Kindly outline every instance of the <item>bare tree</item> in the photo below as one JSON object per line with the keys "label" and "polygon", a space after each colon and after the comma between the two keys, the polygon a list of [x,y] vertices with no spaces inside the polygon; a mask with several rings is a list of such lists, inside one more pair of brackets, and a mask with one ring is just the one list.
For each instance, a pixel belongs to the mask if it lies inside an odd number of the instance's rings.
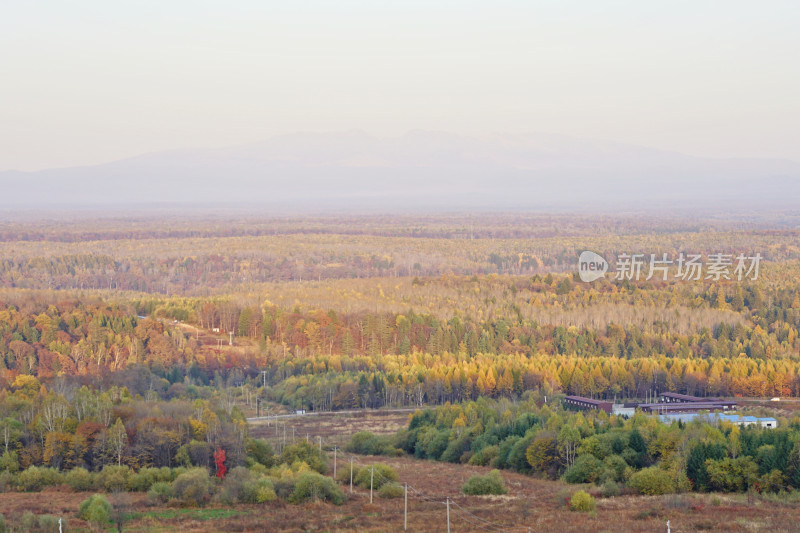
{"label": "bare tree", "polygon": [[118,533],[122,533],[124,525],[130,518],[130,513],[131,503],[130,496],[123,488],[117,487],[112,491],[111,500],[112,508],[110,517],[113,523],[116,527]]}

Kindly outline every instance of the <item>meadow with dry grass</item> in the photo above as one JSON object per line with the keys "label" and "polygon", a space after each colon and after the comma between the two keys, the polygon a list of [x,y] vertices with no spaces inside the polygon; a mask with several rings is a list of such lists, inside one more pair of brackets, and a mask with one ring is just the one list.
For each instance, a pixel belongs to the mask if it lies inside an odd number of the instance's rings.
{"label": "meadow with dry grass", "polygon": [[[800,507],[795,503],[779,503],[760,498],[749,499],[744,495],[690,494],[659,496],[621,496],[598,499],[595,513],[570,512],[566,503],[573,492],[585,487],[538,479],[510,472],[502,472],[509,493],[501,496],[467,496],[460,494],[460,486],[473,474],[486,472],[489,468],[417,460],[405,457],[393,458],[361,456],[357,459],[364,464],[379,461],[390,465],[399,473],[400,483],[407,483],[419,492],[409,495],[408,531],[446,531],[446,508],[440,501],[451,497],[451,531],[469,533],[504,530],[542,532],[616,532],[647,533],[666,530],[666,520],[670,521],[673,532],[707,531],[726,532],[794,532],[800,519]],[[385,500],[377,497],[369,504],[369,491],[357,487],[342,506],[321,503],[294,505],[279,501],[258,505],[210,506],[199,508],[151,505],[144,495],[131,494],[131,515],[124,531],[137,532],[161,532],[270,531],[301,532],[324,531],[334,532],[353,531],[390,532],[403,530],[403,498]],[[26,511],[67,516],[66,531],[89,531],[89,525],[75,517],[85,493],[74,493],[66,489],[53,489],[40,494],[0,493],[0,506],[10,525]],[[338,468],[347,468],[343,459]]]}

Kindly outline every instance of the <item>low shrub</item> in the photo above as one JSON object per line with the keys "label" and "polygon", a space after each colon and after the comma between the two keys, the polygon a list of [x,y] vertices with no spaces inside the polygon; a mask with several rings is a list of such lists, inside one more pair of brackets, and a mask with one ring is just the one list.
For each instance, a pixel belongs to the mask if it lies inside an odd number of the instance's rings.
{"label": "low shrub", "polygon": [[483,448],[471,456],[468,464],[479,466],[487,466],[497,459],[498,451],[498,446],[494,445],[490,445]]}
{"label": "low shrub", "polygon": [[507,492],[505,487],[503,478],[498,470],[493,470],[485,475],[473,475],[462,487],[462,493],[470,495],[485,495],[490,494],[501,495]]}
{"label": "low shrub", "polygon": [[39,515],[37,518],[37,527],[36,531],[39,533],[59,533],[59,518],[54,515]]}
{"label": "low shrub", "polygon": [[399,498],[404,496],[405,492],[405,488],[397,483],[384,483],[378,491],[378,496],[382,498]]}
{"label": "low shrub", "polygon": [[151,486],[147,493],[148,499],[153,502],[158,503],[165,503],[173,497],[172,484],[165,482],[154,482]]}
{"label": "low shrub", "polygon": [[64,475],[64,482],[71,488],[76,491],[82,492],[91,490],[95,482],[94,475],[83,467],[75,467]]}
{"label": "low shrub", "polygon": [[575,492],[570,500],[570,510],[580,512],[589,512],[594,510],[596,506],[594,498],[589,494],[582,490]]}
{"label": "low shrub", "polygon": [[276,494],[272,482],[266,477],[260,475],[244,467],[236,467],[229,472],[224,481],[219,497],[221,501],[228,504],[237,503],[262,503],[276,499]]}
{"label": "low shrub", "polygon": [[602,462],[592,455],[587,454],[579,456],[571,467],[565,472],[564,477],[565,481],[572,484],[583,483],[590,483],[595,482],[600,474],[603,467]]}
{"label": "low shrub", "polygon": [[207,503],[211,498],[214,492],[215,486],[206,469],[204,468],[193,468],[178,476],[172,484],[172,488],[174,493],[174,497],[180,499],[187,505],[196,504],[201,505]]}
{"label": "low shrub", "polygon": [[[382,463],[375,463],[372,467],[374,470],[374,478],[372,482],[373,490],[377,490],[386,483],[398,480],[398,475],[394,469],[387,465]],[[358,475],[354,477],[354,483],[360,487],[369,489],[371,481],[371,467],[365,467],[359,470]]]}
{"label": "low shrub", "polygon": [[[338,470],[335,478],[337,482],[344,484],[349,484],[350,480],[350,465],[348,464],[347,466]],[[354,464],[352,473],[354,482],[362,468],[359,466]]]}
{"label": "low shrub", "polygon": [[387,438],[380,437],[368,431],[362,431],[353,435],[346,446],[345,450],[349,452],[365,455],[396,455],[396,450]]}
{"label": "low shrub", "polygon": [[417,436],[418,432],[416,431],[405,429],[400,429],[390,440],[391,447],[398,449],[400,453],[404,452],[412,455],[415,451]]}
{"label": "low shrub", "polygon": [[246,503],[264,503],[276,500],[277,496],[272,482],[269,478],[263,477],[252,483],[247,485],[245,492],[245,497],[243,501]]}
{"label": "low shrub", "polygon": [[31,466],[17,475],[17,482],[21,490],[27,492],[36,492],[47,486],[53,486],[61,484],[63,480],[62,475],[57,471],[51,468]]}
{"label": "low shrub", "polygon": [[670,473],[658,467],[652,466],[641,470],[633,474],[628,482],[628,487],[642,494],[649,495],[658,495],[671,493],[675,491],[674,483]]}
{"label": "low shrub", "polygon": [[21,531],[29,532],[33,532],[38,526],[35,514],[30,511],[25,511],[21,517],[19,523]]}
{"label": "low shrub", "polygon": [[[19,531],[23,531],[27,533],[59,533],[59,518],[55,516],[46,514],[37,516],[30,511],[26,511],[19,520]],[[0,533],[4,533],[6,529],[5,521],[0,521]]]}
{"label": "low shrub", "polygon": [[238,503],[243,501],[245,496],[246,486],[256,480],[256,475],[248,469],[243,467],[235,467],[227,474],[223,481],[221,490],[219,494],[219,498],[223,503],[228,504]]}
{"label": "low shrub", "polygon": [[345,495],[343,491],[338,488],[333,480],[316,472],[306,471],[298,476],[294,489],[288,499],[290,503],[297,504],[309,501],[327,501],[340,506],[345,500]]}
{"label": "low shrub", "polygon": [[124,465],[120,466],[116,465],[107,465],[96,475],[95,484],[97,488],[107,492],[124,491],[128,484],[129,479],[132,477],[133,473],[130,467]]}
{"label": "low shrub", "polygon": [[2,471],[0,474],[0,492],[7,492],[15,490],[18,485],[17,480],[17,476],[9,471]]}
{"label": "low shrub", "polygon": [[274,466],[275,460],[274,453],[271,446],[263,439],[253,439],[251,438],[246,440],[245,447],[247,455],[247,458],[250,462],[260,464],[269,467]]}
{"label": "low shrub", "polygon": [[282,499],[288,500],[293,493],[295,489],[297,479],[296,476],[290,476],[286,477],[282,477],[274,480],[273,483],[274,490],[277,496]]}
{"label": "low shrub", "polygon": [[612,454],[606,457],[603,461],[603,466],[599,474],[597,482],[603,484],[612,481],[619,483],[623,483],[629,476],[630,471],[632,470],[621,456]]}
{"label": "low shrub", "polygon": [[603,484],[601,488],[601,492],[602,496],[607,498],[612,497],[619,496],[621,491],[618,483],[612,480],[608,480]]}
{"label": "low shrub", "polygon": [[141,469],[129,477],[127,485],[128,491],[147,492],[156,482],[169,482],[173,481],[173,473],[171,469],[166,467],[159,468],[153,467],[147,467]]}
{"label": "low shrub", "polygon": [[297,462],[304,462],[313,470],[321,474],[325,474],[328,470],[328,460],[326,455],[315,446],[305,440],[301,440],[297,443],[285,448],[281,455],[281,462],[291,465]]}
{"label": "low shrub", "polygon": [[110,522],[112,509],[111,505],[103,495],[99,494],[94,494],[80,504],[79,513],[79,517],[88,522],[96,529],[102,530],[106,524]]}

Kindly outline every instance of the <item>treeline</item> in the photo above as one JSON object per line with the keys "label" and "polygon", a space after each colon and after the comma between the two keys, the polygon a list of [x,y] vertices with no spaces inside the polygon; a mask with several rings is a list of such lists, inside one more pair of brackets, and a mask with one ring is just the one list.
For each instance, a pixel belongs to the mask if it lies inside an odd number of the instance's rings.
{"label": "treeline", "polygon": [[437,275],[439,269],[408,268],[396,269],[391,259],[373,254],[361,254],[347,257],[333,256],[306,258],[300,266],[296,259],[284,255],[264,254],[259,257],[245,257],[220,252],[201,256],[156,258],[146,257],[119,259],[111,255],[90,253],[62,255],[47,257],[4,257],[0,262],[0,287],[36,289],[108,289],[154,293],[196,293],[196,287],[214,288],[227,287],[245,283],[259,283],[273,281],[294,281],[323,278],[330,279],[391,276],[398,275]]}
{"label": "treeline", "polygon": [[145,467],[210,466],[215,450],[224,449],[233,466],[244,463],[247,426],[243,416],[235,405],[232,391],[223,387],[217,390],[193,387],[184,389],[182,395],[166,402],[160,398],[164,389],[155,376],[149,375],[150,385],[142,394],[133,395],[127,387],[114,385],[103,391],[68,381],[57,381],[49,388],[30,375],[19,375],[8,389],[0,390],[0,435],[3,448],[0,469],[14,472],[32,466],[47,466],[60,470],[81,467],[91,471],[101,470],[105,465],[126,465],[134,469]]}
{"label": "treeline", "polygon": [[[546,215],[526,213],[489,213],[447,216],[414,214],[309,217],[217,216],[207,214],[201,217],[188,213],[170,216],[159,213],[145,218],[140,216],[66,217],[58,222],[33,220],[25,221],[0,221],[0,241],[44,241],[73,243],[102,240],[201,238],[301,234],[318,234],[367,235],[389,237],[411,237],[435,239],[541,238],[606,235],[610,233],[627,234],[649,233],[660,234],[739,230],[744,225],[734,220],[725,221],[717,217],[701,219],[631,216],[614,216]],[[789,228],[794,226],[793,215],[786,213],[758,223],[748,222],[752,228]],[[792,231],[782,230],[788,237]]]}
{"label": "treeline", "polygon": [[794,419],[777,429],[741,428],[725,422],[715,426],[701,420],[665,425],[655,418],[639,414],[627,420],[600,412],[575,413],[561,409],[556,401],[542,406],[542,398],[535,394],[517,405],[507,401],[480,400],[418,411],[411,417],[408,428],[389,438],[358,436],[349,447],[364,453],[394,453],[395,447],[418,458],[489,466],[552,478],[563,477],[568,483],[596,483],[609,496],[627,490],[645,494],[660,494],[690,491],[742,492],[751,489],[760,492],[782,492],[800,490],[800,420]]}
{"label": "treeline", "polygon": [[[494,288],[487,291],[485,285],[498,285],[497,279],[459,278],[436,284],[434,292],[443,284],[453,285],[447,289],[470,293],[486,291],[486,306],[494,305],[500,296],[507,304],[495,319],[480,319],[469,313],[459,313],[446,320],[431,313],[419,313],[411,309],[401,313],[346,312],[282,308],[269,302],[261,306],[220,299],[143,299],[135,304],[138,313],[192,322],[203,328],[214,328],[262,343],[262,348],[272,343],[296,357],[339,354],[352,355],[408,354],[413,352],[444,353],[514,353],[635,358],[656,355],[675,357],[732,357],[769,358],[792,357],[800,351],[800,292],[791,288],[772,289],[766,294],[756,285],[708,286],[691,290],[675,285],[651,288],[630,286],[627,282],[594,286],[576,285],[569,276],[512,278],[497,295]],[[584,323],[570,326],[532,320],[524,307],[553,309]],[[682,313],[700,315],[694,310],[706,310],[711,320],[685,328],[678,328],[669,320]],[[593,319],[591,315],[598,312],[627,311],[629,307],[640,316],[653,315],[650,322],[625,323],[634,318],[620,315]],[[523,291],[540,300],[515,304],[515,296]],[[664,304],[662,314],[652,311]]]}
{"label": "treeline", "polygon": [[[195,506],[214,501],[229,505],[239,503],[263,503],[281,498],[293,503],[323,500],[341,504],[346,497],[332,479],[324,476],[329,470],[327,454],[305,440],[284,446],[277,455],[264,440],[250,438],[247,423],[237,404],[239,390],[218,382],[212,387],[186,385],[180,390],[141,367],[136,370],[140,380],[128,376],[133,387],[110,385],[104,380],[94,380],[102,389],[59,378],[48,386],[29,375],[19,375],[9,387],[0,391],[0,492],[15,491],[37,492],[47,488],[65,485],[76,491],[98,491],[116,494],[127,491],[147,492],[152,503],[161,504],[173,501],[184,506]],[[127,370],[114,373],[112,380],[134,371]]]}
{"label": "treeline", "polygon": [[65,300],[48,303],[44,299],[25,302],[19,306],[0,302],[0,385],[11,383],[18,374],[31,375],[43,380],[50,380],[59,376],[76,376],[95,375],[118,371],[143,365],[162,375],[168,376],[172,383],[181,382],[187,374],[197,383],[207,383],[220,371],[227,377],[233,368],[239,373],[256,374],[259,368],[257,361],[262,359],[252,353],[237,351],[219,352],[202,348],[195,337],[183,333],[179,328],[167,326],[159,320],[138,317],[133,306],[107,303],[97,300]]}
{"label": "treeline", "polygon": [[50,228],[46,230],[17,225],[16,229],[0,228],[0,288],[53,289],[111,289],[167,294],[196,295],[217,294],[264,283],[314,280],[413,277],[435,277],[445,275],[530,275],[574,271],[579,254],[586,249],[596,250],[614,264],[614,258],[624,253],[665,254],[675,260],[680,252],[705,254],[761,254],[765,265],[797,262],[800,250],[794,243],[797,231],[778,229],[768,231],[744,230],[723,223],[721,231],[712,231],[714,224],[652,223],[642,222],[638,228],[630,221],[569,222],[561,218],[558,224],[537,223],[535,228],[499,224],[425,223],[403,225],[380,222],[371,227],[360,227],[357,222],[328,225],[320,221],[249,225],[234,221],[217,229],[203,222],[194,227],[185,221],[174,227],[145,224],[131,225],[115,220],[116,228],[104,230]]}
{"label": "treeline", "polygon": [[167,401],[156,392],[160,387],[147,389],[143,398],[124,387],[113,386],[105,392],[61,380],[50,389],[30,375],[19,375],[7,390],[0,391],[0,491],[39,491],[48,487],[66,485],[76,491],[98,491],[112,493],[131,491],[147,492],[154,504],[175,500],[182,505],[200,506],[213,500],[226,504],[245,503],[265,503],[282,497],[292,503],[326,500],[341,504],[346,497],[333,480],[322,475],[328,472],[328,459],[324,452],[306,441],[291,443],[276,454],[265,441],[249,438],[247,422],[237,406],[232,388],[187,387],[181,396]]}
{"label": "treeline", "polygon": [[[752,396],[799,396],[797,360],[800,304],[797,291],[745,285],[732,287],[625,289],[609,284],[592,290],[572,283],[570,277],[547,276],[538,279],[486,280],[463,278],[445,282],[454,290],[481,292],[484,283],[511,294],[526,291],[552,303],[542,307],[561,308],[573,300],[587,300],[587,313],[613,299],[647,314],[646,301],[674,300],[675,311],[665,306],[665,316],[692,312],[689,302],[709,317],[731,319],[708,326],[698,324],[683,331],[659,320],[624,326],[611,322],[595,328],[589,320],[580,327],[538,323],[512,311],[498,319],[482,320],[462,314],[445,320],[429,313],[378,313],[288,309],[267,303],[261,307],[230,299],[144,298],[125,303],[110,303],[97,299],[49,299],[42,295],[0,303],[0,383],[10,384],[21,373],[47,381],[59,376],[90,376],[144,366],[174,384],[205,384],[219,376],[254,381],[266,369],[272,396],[294,406],[315,409],[337,409],[357,406],[414,405],[490,397],[519,397],[525,390],[542,387],[591,397],[641,397],[646,390],[674,391],[697,395]],[[190,327],[183,329],[174,320],[193,323],[203,330],[234,331],[239,346],[217,350],[217,339]]]}
{"label": "treeline", "polygon": [[508,354],[441,354],[413,353],[408,355],[361,356],[357,357],[335,356],[287,362],[273,367],[269,376],[271,398],[297,408],[320,410],[391,406],[396,407],[418,406],[487,398],[519,398],[528,390],[541,389],[546,393],[561,392],[589,397],[609,399],[642,398],[648,393],[669,391],[701,396],[743,396],[747,397],[800,396],[800,362],[788,359],[770,360],[745,358],[673,358],[662,356],[631,359],[614,357],[590,357]]}

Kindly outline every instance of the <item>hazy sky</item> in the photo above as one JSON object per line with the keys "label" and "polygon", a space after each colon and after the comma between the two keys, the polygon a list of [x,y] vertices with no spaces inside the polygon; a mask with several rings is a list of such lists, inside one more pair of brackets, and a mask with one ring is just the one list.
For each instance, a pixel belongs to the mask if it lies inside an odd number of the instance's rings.
{"label": "hazy sky", "polygon": [[469,134],[548,132],[621,141],[709,156],[771,156],[800,159],[800,1],[555,1],[380,1],[92,0],[1,0],[0,9],[0,169],[24,170],[97,163],[156,150],[200,146],[222,146],[258,140],[286,132],[360,129],[381,136],[398,135],[410,129],[437,129]]}

